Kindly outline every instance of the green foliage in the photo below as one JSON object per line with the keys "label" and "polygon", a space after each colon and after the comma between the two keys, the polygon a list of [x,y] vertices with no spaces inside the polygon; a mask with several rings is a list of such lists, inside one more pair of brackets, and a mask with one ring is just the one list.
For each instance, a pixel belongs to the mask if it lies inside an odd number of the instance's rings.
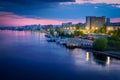
{"label": "green foliage", "polygon": [[106,31],[106,24],[104,24],[102,28],[100,30],[101,33],[106,33],[107,29]]}
{"label": "green foliage", "polygon": [[76,31],[75,29],[74,34],[74,36],[83,36],[85,34],[81,31]]}
{"label": "green foliage", "polygon": [[58,28],[54,29],[58,32],[60,32],[60,28],[56,27]]}
{"label": "green foliage", "polygon": [[100,51],[102,51],[106,50],[107,46],[107,42],[108,42],[106,38],[101,37],[97,39],[96,39],[93,44],[93,49]]}
{"label": "green foliage", "polygon": [[112,47],[119,48],[120,50],[120,41],[112,40],[108,40],[108,45]]}
{"label": "green foliage", "polygon": [[62,37],[66,37],[70,38],[74,36],[73,34],[65,34],[62,30],[60,33],[59,31],[59,36]]}
{"label": "green foliage", "polygon": [[110,40],[114,40],[118,41],[119,39],[120,38],[114,35],[113,35],[108,39]]}
{"label": "green foliage", "polygon": [[75,26],[76,30],[79,30],[80,28],[80,27],[77,23]]}
{"label": "green foliage", "polygon": [[79,36],[80,35],[80,31],[74,31],[74,36]]}
{"label": "green foliage", "polygon": [[50,35],[54,36],[54,30],[50,29]]}
{"label": "green foliage", "polygon": [[64,36],[64,32],[60,31],[59,34],[60,37]]}
{"label": "green foliage", "polygon": [[99,28],[98,30],[95,30],[94,33],[99,34],[100,32]]}
{"label": "green foliage", "polygon": [[110,40],[120,40],[120,30],[116,30],[114,31],[110,31],[109,34],[111,35]]}
{"label": "green foliage", "polygon": [[95,30],[94,29],[94,33],[106,33],[107,32],[106,25],[105,23],[102,28]]}
{"label": "green foliage", "polygon": [[108,46],[111,47],[118,49],[120,49],[120,30],[115,30],[117,31],[110,31],[109,34],[111,35],[109,39],[108,40]]}

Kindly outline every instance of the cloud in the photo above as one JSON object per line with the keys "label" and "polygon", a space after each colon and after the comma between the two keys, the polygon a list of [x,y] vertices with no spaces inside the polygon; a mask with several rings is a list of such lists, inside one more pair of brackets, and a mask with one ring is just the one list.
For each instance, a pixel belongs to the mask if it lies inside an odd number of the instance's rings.
{"label": "cloud", "polygon": [[0,2],[5,3],[11,3],[16,4],[20,5],[18,4],[25,5],[26,4],[27,5],[38,4],[43,5],[39,3],[52,3],[65,2],[75,2],[75,0],[0,0]]}
{"label": "cloud", "polygon": [[68,5],[73,4],[82,4],[86,3],[97,4],[101,3],[110,4],[120,4],[120,0],[113,0],[115,1],[111,0],[75,0],[75,2],[62,2],[59,4],[66,4],[66,5],[70,4]]}
{"label": "cloud", "polygon": [[74,20],[58,20],[50,19],[46,19],[40,18],[42,19],[29,18],[22,16],[17,15],[11,12],[0,12],[0,26],[18,26],[31,25],[36,24],[47,25],[51,24],[58,25],[62,24],[64,22],[69,22],[69,21],[74,23],[78,23],[80,21]]}
{"label": "cloud", "polygon": [[120,22],[120,18],[113,18],[112,17],[111,22]]}
{"label": "cloud", "polygon": [[120,4],[112,4],[111,6],[114,8],[116,8],[120,9]]}
{"label": "cloud", "polygon": [[39,9],[40,10],[49,8],[53,7],[57,7],[59,2],[75,2],[75,0],[0,0],[0,7],[4,7],[4,10],[7,11],[15,11],[13,12],[17,11],[15,12],[20,11],[21,13],[22,10],[26,12],[26,10],[29,11],[27,10]]}
{"label": "cloud", "polygon": [[23,16],[19,16],[9,12],[0,12],[0,26],[22,26],[26,25],[39,24],[45,25],[46,24],[61,24],[62,22],[57,20],[45,19],[37,19],[31,18],[27,18]]}
{"label": "cloud", "polygon": [[120,8],[120,5],[116,5],[117,8]]}
{"label": "cloud", "polygon": [[28,14],[26,15],[31,16],[32,13],[33,15],[37,13],[40,14],[40,13],[43,14],[47,14],[45,12],[46,10],[54,8],[59,7],[59,3],[62,2],[75,2],[75,0],[0,0],[0,6],[3,7],[4,7],[4,9],[0,9],[0,11],[3,11],[12,12],[19,15],[24,15]]}
{"label": "cloud", "polygon": [[120,4],[120,0],[113,0],[115,1],[111,0],[76,0],[77,3],[82,3],[80,2],[87,3],[95,3],[93,4],[100,3],[113,4]]}
{"label": "cloud", "polygon": [[99,7],[96,6],[93,8],[97,9]]}
{"label": "cloud", "polygon": [[[45,20],[45,21],[50,20],[50,21],[47,21],[50,23],[51,19],[52,21],[58,21],[60,23],[64,21],[65,22],[69,21],[76,22],[85,22],[85,17],[88,16],[106,16],[110,18],[115,18],[120,17],[120,0],[86,0],[0,0],[0,15],[3,15],[1,16],[0,17],[1,22],[0,20],[1,25],[3,23],[8,24],[9,20],[12,24],[17,25],[17,24],[21,19],[21,23],[26,24],[22,22],[23,21],[25,21],[25,19],[30,22],[33,20],[32,24],[35,23],[39,23],[43,24],[45,22],[38,22],[41,20]],[[12,23],[12,21],[14,22],[16,23]],[[51,22],[52,25],[53,23],[54,22]],[[5,18],[9,18],[10,19],[7,19]],[[30,24],[31,23],[26,23],[28,24]],[[4,14],[1,13],[4,12]],[[5,19],[6,19],[6,21],[5,23]],[[114,12],[115,14],[112,13]],[[18,24],[21,25],[20,23]],[[18,20],[19,18],[20,20]],[[6,12],[8,13],[5,13]],[[5,15],[6,14],[8,15]],[[55,23],[56,24],[57,22]]]}

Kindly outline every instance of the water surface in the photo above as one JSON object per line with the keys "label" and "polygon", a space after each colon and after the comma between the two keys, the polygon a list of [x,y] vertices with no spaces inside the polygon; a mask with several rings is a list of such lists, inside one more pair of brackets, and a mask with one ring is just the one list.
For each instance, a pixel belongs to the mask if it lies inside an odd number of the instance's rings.
{"label": "water surface", "polygon": [[57,45],[59,44],[47,42],[45,36],[44,38],[44,33],[37,32],[33,31],[0,31],[0,80],[120,80],[120,60],[118,60],[114,58],[108,56],[100,55],[94,53],[88,52],[82,49],[75,49],[71,50],[67,49],[63,46]]}

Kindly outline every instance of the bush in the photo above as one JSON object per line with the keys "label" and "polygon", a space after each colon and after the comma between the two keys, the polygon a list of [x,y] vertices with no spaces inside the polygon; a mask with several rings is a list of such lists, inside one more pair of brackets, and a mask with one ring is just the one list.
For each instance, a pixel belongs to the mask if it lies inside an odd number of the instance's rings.
{"label": "bush", "polygon": [[93,42],[93,49],[97,50],[98,51],[102,51],[106,50],[107,46],[107,42],[108,42],[106,38],[101,37],[97,39]]}
{"label": "bush", "polygon": [[114,35],[110,37],[109,40],[114,40],[119,41],[120,40],[118,36],[114,36]]}
{"label": "bush", "polygon": [[108,40],[108,45],[111,47],[120,48],[120,41],[114,40]]}

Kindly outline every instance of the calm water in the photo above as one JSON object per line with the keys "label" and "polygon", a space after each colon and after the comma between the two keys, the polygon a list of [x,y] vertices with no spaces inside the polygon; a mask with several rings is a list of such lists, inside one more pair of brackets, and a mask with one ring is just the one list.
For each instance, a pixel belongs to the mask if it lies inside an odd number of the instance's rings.
{"label": "calm water", "polygon": [[27,31],[0,31],[0,80],[120,80],[120,60],[107,56],[99,55],[92,53],[86,51],[81,49],[76,49],[72,50],[66,49],[66,48],[55,43],[51,43],[47,42],[45,36],[44,38],[44,33]]}

